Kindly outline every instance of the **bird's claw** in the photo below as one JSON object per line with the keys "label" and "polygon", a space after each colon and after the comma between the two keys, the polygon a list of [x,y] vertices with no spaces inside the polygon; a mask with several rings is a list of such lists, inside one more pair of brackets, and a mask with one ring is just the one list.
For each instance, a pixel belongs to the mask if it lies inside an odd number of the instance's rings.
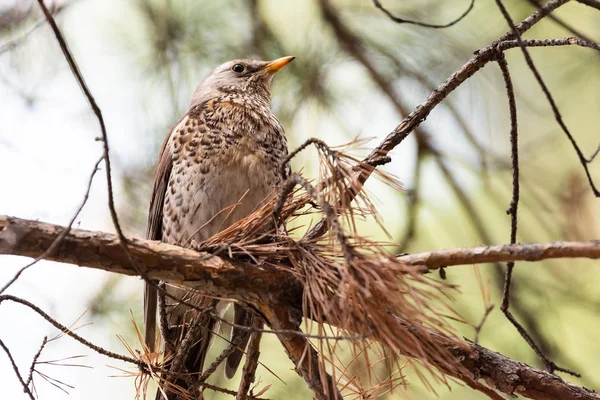
{"label": "bird's claw", "polygon": [[194,250],[197,251],[201,251],[201,246],[199,242],[194,239],[192,239],[189,244],[189,247]]}

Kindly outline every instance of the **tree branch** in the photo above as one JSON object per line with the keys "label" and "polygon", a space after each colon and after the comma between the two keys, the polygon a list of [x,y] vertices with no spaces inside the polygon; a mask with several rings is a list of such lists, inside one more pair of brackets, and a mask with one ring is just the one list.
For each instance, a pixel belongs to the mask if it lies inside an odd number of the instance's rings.
{"label": "tree branch", "polygon": [[472,342],[468,342],[468,348],[453,348],[447,338],[432,333],[435,342],[442,346],[452,349],[451,352],[472,375],[471,377],[455,376],[468,383],[470,379],[476,380],[483,379],[500,392],[512,395],[519,395],[529,398],[540,400],[583,400],[600,399],[600,395],[588,389],[576,386],[566,382],[558,376],[531,367],[525,364],[511,359]]}
{"label": "tree branch", "polygon": [[411,24],[423,27],[440,29],[438,28],[447,28],[452,26],[464,19],[471,11],[473,9],[475,1],[471,0],[469,5],[467,9],[457,18],[448,23],[444,24],[433,24],[420,22],[398,17],[394,15],[388,10],[383,6],[379,0],[373,0],[373,4],[385,14],[393,21],[397,23],[404,23]]}
{"label": "tree branch", "polygon": [[[131,254],[145,267],[149,277],[200,289],[218,295],[250,303],[268,293],[271,300],[290,305],[298,304],[302,289],[298,280],[286,269],[267,265],[258,266],[244,261],[232,260],[160,242],[131,238]],[[558,242],[484,246],[439,250],[401,256],[401,260],[408,265],[433,270],[451,266],[513,261],[537,261],[560,258],[600,258],[600,240],[580,242]],[[72,229],[54,254],[48,254],[46,259],[88,267],[131,276],[139,275],[130,264],[116,234],[79,229]],[[0,254],[5,254],[35,257],[44,252],[57,236],[64,232],[63,226],[5,216],[0,216]]]}
{"label": "tree branch", "polygon": [[[475,55],[434,90],[427,98],[402,120],[400,124],[391,132],[382,141],[363,161],[363,165],[370,165],[373,159],[385,156],[397,146],[427,118],[433,109],[466,80],[472,76],[490,62],[498,59],[500,51],[504,50],[500,46],[515,39],[514,32],[510,31],[499,38],[488,46],[475,51]],[[570,0],[551,0],[516,26],[515,30],[520,34],[526,31],[554,10],[568,2]],[[357,172],[352,188],[345,201],[350,203],[376,168],[364,168]],[[328,229],[327,220],[320,220],[304,238],[313,239],[323,235]],[[337,19],[327,0],[320,0],[321,8],[325,13],[325,17],[330,21]]]}
{"label": "tree branch", "polygon": [[[149,277],[200,289],[215,295],[232,298],[254,305],[270,321],[288,321],[289,326],[273,326],[291,358],[296,362],[308,383],[324,382],[328,385],[317,389],[325,398],[335,389],[329,378],[314,380],[315,374],[321,374],[313,357],[307,357],[305,351],[311,352],[303,335],[291,335],[288,331],[300,321],[302,290],[300,283],[287,268],[253,264],[221,258],[213,255],[158,242],[129,238],[131,256],[144,266]],[[509,359],[475,344],[454,340],[432,331],[428,340],[441,347],[448,349],[460,365],[472,375],[450,371],[446,372],[469,384],[482,378],[492,383],[496,389],[509,394],[516,393],[527,397],[539,399],[600,399],[600,395],[567,383],[558,377]],[[504,245],[445,250],[402,256],[401,260],[419,270],[434,269],[444,266],[515,260],[534,261],[551,258],[600,258],[600,241],[556,243]],[[56,252],[48,254],[48,259],[133,276],[138,276],[117,235],[72,228]],[[6,254],[37,257],[64,231],[64,227],[36,221],[0,216],[0,254]],[[286,319],[272,313],[286,313]],[[275,311],[272,304],[280,304]]]}
{"label": "tree branch", "polygon": [[452,266],[514,261],[540,261],[545,259],[568,258],[584,258],[595,259],[600,258],[600,240],[582,242],[565,242],[561,241],[546,243],[510,244],[451,249],[420,253],[404,256],[400,259],[410,265],[422,265],[431,270]]}
{"label": "tree branch", "polygon": [[31,400],[36,400],[28,385],[24,380],[9,349],[1,339],[0,341],[0,348],[2,348],[7,355],[11,363],[13,369],[17,377],[23,388],[24,393],[28,395]]}
{"label": "tree branch", "polygon": [[[233,298],[247,303],[256,303],[258,299],[266,297],[268,293],[278,293],[292,305],[301,298],[301,289],[297,280],[290,273],[280,273],[277,268],[270,266],[259,266],[247,263],[230,261],[212,255],[154,241],[131,238],[129,242],[129,252],[138,265],[142,266],[150,279],[180,284],[225,297]],[[118,235],[79,229],[72,229],[55,252],[49,254],[46,259],[88,267],[131,276],[139,276],[122,246]],[[36,257],[43,253],[64,230],[62,226],[4,216],[0,216],[0,254],[9,254]],[[289,288],[298,287],[297,291],[287,289],[282,294],[281,286]]]}
{"label": "tree branch", "polygon": [[[256,331],[251,334],[246,354],[246,360],[243,369],[242,376],[238,388],[238,395],[235,400],[247,400],[249,391],[251,390],[251,385],[254,383],[256,370],[259,362],[260,348],[260,343],[262,336],[262,332]],[[258,318],[253,318],[253,328],[257,329],[261,329],[263,325],[262,319]]]}

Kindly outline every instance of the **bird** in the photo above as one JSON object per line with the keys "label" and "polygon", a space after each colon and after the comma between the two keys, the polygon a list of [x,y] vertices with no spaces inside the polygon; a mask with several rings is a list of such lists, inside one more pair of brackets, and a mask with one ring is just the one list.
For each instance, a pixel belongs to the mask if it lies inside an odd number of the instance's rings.
{"label": "bird", "polygon": [[[288,56],[269,61],[242,59],[225,62],[206,76],[196,88],[187,111],[171,130],[163,143],[158,160],[148,215],[146,238],[186,247],[193,247],[247,216],[259,207],[283,182],[290,173],[287,142],[283,127],[271,110],[270,87],[273,76],[296,57]],[[175,335],[163,331],[163,336],[177,345],[185,335],[185,331],[194,322],[204,326],[202,336],[188,351],[184,364],[188,373],[201,373],[213,334],[219,330],[220,320],[196,310],[210,308],[221,318],[230,303],[181,288],[165,285],[169,295],[166,301],[166,320],[169,327],[179,327],[184,330]],[[249,338],[249,331],[234,325],[250,326],[253,316],[250,311],[236,303],[234,307],[234,323],[231,342],[239,343],[235,351],[227,357],[225,368],[226,378],[232,378],[237,370]],[[155,351],[158,291],[156,282],[146,282],[144,298],[145,342],[151,353]],[[196,308],[174,301],[171,297],[182,299]]]}

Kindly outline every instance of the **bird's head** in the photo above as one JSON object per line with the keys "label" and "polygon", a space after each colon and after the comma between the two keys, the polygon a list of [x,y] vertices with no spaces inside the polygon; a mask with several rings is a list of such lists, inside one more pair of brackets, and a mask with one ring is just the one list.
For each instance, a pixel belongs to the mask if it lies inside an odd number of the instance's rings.
{"label": "bird's head", "polygon": [[258,96],[266,101],[270,101],[270,94],[269,87],[274,74],[294,59],[294,56],[288,56],[269,61],[247,60],[233,60],[220,65],[204,78],[197,88],[192,98],[192,106],[199,104],[203,102],[227,93],[238,93],[244,95]]}

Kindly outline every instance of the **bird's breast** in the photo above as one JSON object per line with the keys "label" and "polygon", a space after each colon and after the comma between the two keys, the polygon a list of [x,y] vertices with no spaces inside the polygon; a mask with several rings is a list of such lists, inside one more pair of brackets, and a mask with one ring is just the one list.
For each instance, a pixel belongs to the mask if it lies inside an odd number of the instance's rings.
{"label": "bird's breast", "polygon": [[173,159],[173,166],[165,198],[163,213],[163,241],[185,245],[192,239],[202,241],[250,214],[268,197],[281,181],[280,163],[288,155],[282,128],[269,109],[259,104],[237,104],[230,99],[218,98],[193,108],[174,129],[168,143]]}
{"label": "bird's breast", "polygon": [[242,140],[231,146],[224,146],[218,151],[205,152],[201,145],[196,151],[194,157],[177,161],[166,193],[163,226],[163,236],[170,242],[186,245],[192,238],[200,242],[250,214],[267,198],[281,181],[278,165],[268,152],[253,147],[252,143],[246,143]]}

